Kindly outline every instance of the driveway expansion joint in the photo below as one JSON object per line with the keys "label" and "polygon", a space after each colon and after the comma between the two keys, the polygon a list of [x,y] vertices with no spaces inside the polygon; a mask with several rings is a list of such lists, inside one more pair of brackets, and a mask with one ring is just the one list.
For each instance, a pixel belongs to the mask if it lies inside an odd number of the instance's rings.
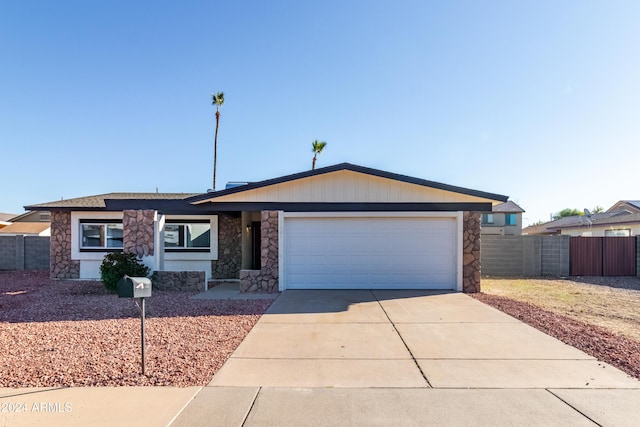
{"label": "driveway expansion joint", "polygon": [[556,394],[548,388],[545,388],[546,391],[559,400],[565,404],[590,421],[599,426],[602,427],[602,424],[598,423],[597,421],[593,419],[570,403]]}
{"label": "driveway expansion joint", "polygon": [[383,311],[389,322],[392,326],[394,330],[402,342],[410,356],[426,383],[429,389],[433,387],[426,375],[419,364],[411,350],[402,336],[398,330],[395,324],[389,316],[383,305],[381,303],[377,296],[374,292],[370,290],[372,296],[377,302],[382,311]]}

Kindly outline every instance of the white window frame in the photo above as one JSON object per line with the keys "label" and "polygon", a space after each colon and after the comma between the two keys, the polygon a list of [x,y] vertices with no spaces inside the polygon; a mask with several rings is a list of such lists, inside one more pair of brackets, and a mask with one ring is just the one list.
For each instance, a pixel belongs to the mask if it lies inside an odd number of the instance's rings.
{"label": "white window frame", "polygon": [[604,232],[604,236],[607,237],[630,237],[631,235],[631,229],[626,228],[628,229],[615,229],[605,230]]}
{"label": "white window frame", "polygon": [[[71,245],[72,259],[81,261],[85,260],[96,261],[101,261],[107,253],[114,252],[105,248],[95,248],[91,250],[81,250],[81,221],[86,220],[99,221],[104,223],[123,222],[123,212],[105,212],[73,211],[71,214],[71,230],[72,234]],[[117,250],[123,250],[121,248]]]}
{"label": "white window frame", "polygon": [[[164,261],[193,261],[218,260],[218,215],[212,215],[201,216],[195,215],[165,215],[164,219],[160,225],[161,229],[159,231],[160,239]],[[207,248],[199,248],[195,251],[190,248],[173,250],[175,248],[168,248],[164,247],[164,228],[167,224],[178,223],[188,223],[199,220],[208,220],[210,225],[210,246]]]}
{"label": "white window frame", "polygon": [[[79,246],[80,251],[117,252],[123,250],[124,244],[123,240],[121,246],[107,246],[108,238],[108,226],[119,225],[121,230],[123,231],[123,225],[121,220],[104,220],[84,219],[80,219],[78,228]],[[104,246],[85,246],[83,242],[84,238],[84,225],[99,226],[102,228],[101,236],[104,238]]]}
{"label": "white window frame", "polygon": [[[492,225],[495,223],[494,214],[492,213],[485,213],[481,215],[481,224],[484,225]],[[484,220],[486,217],[486,223]]]}
{"label": "white window frame", "polygon": [[[163,229],[164,248],[165,252],[210,252],[211,250],[212,229],[210,219],[205,220],[192,218],[191,220],[175,220],[169,219],[165,221],[164,230]],[[167,246],[165,235],[167,226],[177,226],[184,227],[198,224],[203,225],[205,224],[209,226],[209,246],[187,246],[187,240],[185,238],[182,246]],[[182,233],[186,236],[186,232]]]}

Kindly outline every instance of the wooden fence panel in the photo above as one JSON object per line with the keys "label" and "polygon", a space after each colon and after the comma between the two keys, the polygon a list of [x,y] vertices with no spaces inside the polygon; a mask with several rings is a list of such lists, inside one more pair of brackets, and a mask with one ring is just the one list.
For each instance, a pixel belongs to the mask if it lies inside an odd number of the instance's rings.
{"label": "wooden fence panel", "polygon": [[570,274],[577,276],[636,276],[636,237],[572,237],[570,243]]}
{"label": "wooden fence panel", "polygon": [[636,237],[609,237],[603,239],[603,276],[636,276]]}
{"label": "wooden fence panel", "polygon": [[575,276],[603,276],[603,265],[602,258],[603,250],[602,237],[572,237],[570,243],[570,275]]}

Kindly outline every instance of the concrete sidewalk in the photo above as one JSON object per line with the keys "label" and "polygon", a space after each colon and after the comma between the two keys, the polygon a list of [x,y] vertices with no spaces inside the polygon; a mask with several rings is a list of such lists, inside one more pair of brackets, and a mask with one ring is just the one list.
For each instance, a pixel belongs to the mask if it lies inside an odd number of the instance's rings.
{"label": "concrete sidewalk", "polygon": [[198,387],[177,388],[173,387],[66,387],[62,388],[52,388],[0,389],[0,427],[26,426],[68,426],[72,427],[97,426],[167,426],[174,419],[202,388]]}

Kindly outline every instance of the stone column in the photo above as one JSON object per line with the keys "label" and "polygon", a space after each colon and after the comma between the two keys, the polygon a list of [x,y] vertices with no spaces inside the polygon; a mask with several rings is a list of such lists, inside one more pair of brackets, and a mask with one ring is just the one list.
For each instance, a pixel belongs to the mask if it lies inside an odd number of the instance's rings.
{"label": "stone column", "polygon": [[154,256],[154,232],[155,210],[123,210],[123,251],[127,253],[132,253],[141,258],[145,256]]}
{"label": "stone column", "polygon": [[242,270],[240,273],[240,292],[258,292],[277,293],[279,288],[279,271],[278,252],[279,248],[278,233],[278,211],[262,211],[261,216],[261,270]]}
{"label": "stone column", "polygon": [[463,292],[468,293],[480,292],[481,286],[481,263],[480,259],[481,251],[480,241],[481,223],[481,212],[474,212],[465,211],[463,214]]}
{"label": "stone column", "polygon": [[222,214],[218,216],[218,259],[212,261],[212,275],[214,279],[237,279],[241,268],[242,258],[242,225],[240,217],[234,217],[230,215]]}
{"label": "stone column", "polygon": [[76,260],[72,260],[71,243],[72,236],[71,227],[71,212],[51,211],[50,263],[50,277],[53,279],[75,279],[79,278],[80,262]]}
{"label": "stone column", "polygon": [[278,292],[279,278],[279,270],[278,253],[279,249],[278,232],[278,211],[263,211],[261,214],[261,254],[262,276],[262,287],[264,291],[271,293]]}

